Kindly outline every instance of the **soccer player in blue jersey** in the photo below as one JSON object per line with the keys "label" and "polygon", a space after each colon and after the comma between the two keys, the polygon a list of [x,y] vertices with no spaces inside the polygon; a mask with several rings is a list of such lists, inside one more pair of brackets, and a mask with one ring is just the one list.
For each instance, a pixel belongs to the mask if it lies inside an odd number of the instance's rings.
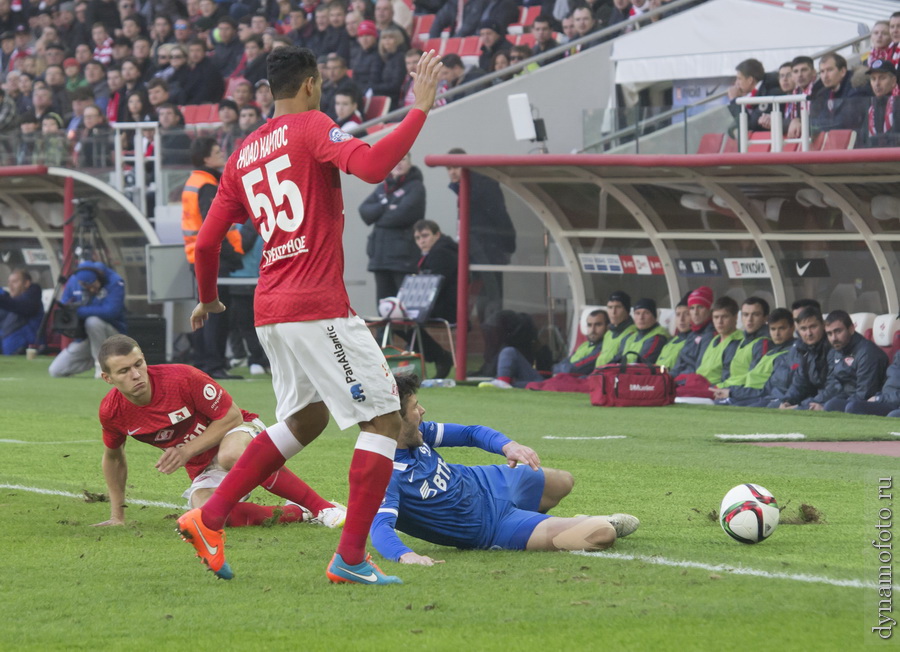
{"label": "soccer player in blue jersey", "polygon": [[[632,515],[553,517],[544,513],[559,503],[573,489],[573,476],[565,471],[540,467],[539,455],[489,427],[423,422],[424,408],[418,403],[417,392],[419,381],[415,374],[396,375],[401,405],[401,431],[394,460],[394,471],[384,500],[371,528],[372,543],[385,558],[403,563],[431,566],[442,561],[418,554],[400,541],[395,529],[429,542],[466,549],[555,550],[600,550],[610,547],[618,537],[627,536],[637,529],[640,521]],[[440,446],[473,446],[507,457],[507,465],[469,466],[448,463],[433,449]]]}

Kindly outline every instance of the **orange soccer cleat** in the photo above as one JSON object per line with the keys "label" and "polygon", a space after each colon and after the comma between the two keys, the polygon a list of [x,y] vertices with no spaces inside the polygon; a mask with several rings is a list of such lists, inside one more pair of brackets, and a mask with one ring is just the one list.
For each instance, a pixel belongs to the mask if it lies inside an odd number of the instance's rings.
{"label": "orange soccer cleat", "polygon": [[223,530],[213,530],[203,525],[200,508],[196,508],[187,512],[178,518],[178,531],[184,541],[192,544],[196,551],[196,555],[218,578],[228,580],[233,579],[233,573],[224,556],[225,535]]}

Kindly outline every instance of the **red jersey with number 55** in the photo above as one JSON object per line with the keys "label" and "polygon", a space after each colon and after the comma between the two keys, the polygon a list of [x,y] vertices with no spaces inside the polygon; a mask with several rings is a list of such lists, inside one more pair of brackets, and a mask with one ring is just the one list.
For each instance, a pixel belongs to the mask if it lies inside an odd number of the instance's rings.
{"label": "red jersey with number 55", "polygon": [[264,242],[258,287],[255,297],[255,325],[346,317],[351,309],[343,280],[344,264],[342,240],[344,217],[339,170],[347,171],[347,162],[356,149],[368,146],[340,129],[323,113],[313,110],[272,119],[249,136],[229,159],[209,214],[230,222],[244,223],[249,215]]}
{"label": "red jersey with number 55", "polygon": [[[211,422],[223,418],[233,403],[232,397],[209,376],[193,367],[185,365],[157,365],[147,367],[152,390],[152,401],[146,406],[135,405],[125,398],[118,389],[112,389],[101,402],[99,412],[104,444],[108,448],[120,448],[129,437],[162,449],[183,445],[202,434]],[[218,451],[216,446],[192,458],[184,467],[192,479],[207,467]],[[254,420],[258,415],[242,410],[245,423]]]}

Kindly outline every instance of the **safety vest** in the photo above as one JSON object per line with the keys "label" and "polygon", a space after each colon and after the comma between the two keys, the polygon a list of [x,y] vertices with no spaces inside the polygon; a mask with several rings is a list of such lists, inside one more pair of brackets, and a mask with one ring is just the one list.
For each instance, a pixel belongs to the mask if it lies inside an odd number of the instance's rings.
{"label": "safety vest", "polygon": [[746,334],[731,362],[729,378],[720,386],[724,387],[744,386],[747,375],[753,365],[765,355],[771,344],[767,334],[761,334],[751,339],[747,339]]}
{"label": "safety vest", "polygon": [[[622,345],[620,355],[624,356],[626,352],[634,352],[642,356],[647,355],[650,359],[646,362],[655,362],[663,346],[669,338],[669,333],[665,328],[659,324],[643,333],[637,330],[627,336]],[[644,349],[652,339],[657,336],[662,337],[662,341],[656,353],[657,355],[653,357],[653,352],[645,352]],[[637,360],[633,356],[629,356],[625,362],[634,362]]]}
{"label": "safety vest", "polygon": [[684,333],[678,333],[670,340],[666,343],[657,359],[656,364],[666,368],[671,371],[675,367],[679,354],[684,347],[687,341],[689,336],[693,335],[692,331],[688,331]]}
{"label": "safety vest", "polygon": [[783,346],[778,348],[769,350],[747,374],[743,386],[752,389],[763,389],[771,376],[773,372],[775,360],[790,351],[790,346]]}
{"label": "safety vest", "polygon": [[[596,367],[600,367],[608,363],[615,357],[618,352],[623,339],[628,335],[636,331],[636,327],[630,317],[618,327],[620,330],[616,333],[617,328],[611,326],[604,335],[603,344],[601,352],[597,359]],[[624,327],[624,323],[629,324]]]}
{"label": "safety vest", "polygon": [[722,382],[723,371],[724,367],[724,354],[731,342],[738,341],[742,339],[744,335],[742,331],[736,330],[724,338],[720,335],[716,335],[710,343],[703,355],[701,362],[697,369],[696,373],[706,378],[711,384],[715,385]]}
{"label": "safety vest", "polygon": [[[200,211],[199,202],[199,193],[202,187],[209,184],[218,185],[216,178],[209,172],[202,170],[194,170],[186,182],[182,192],[182,232],[184,237],[186,258],[190,264],[194,264],[195,249],[197,236],[203,221],[203,217]],[[233,224],[225,236],[237,253],[244,254],[238,224]]]}

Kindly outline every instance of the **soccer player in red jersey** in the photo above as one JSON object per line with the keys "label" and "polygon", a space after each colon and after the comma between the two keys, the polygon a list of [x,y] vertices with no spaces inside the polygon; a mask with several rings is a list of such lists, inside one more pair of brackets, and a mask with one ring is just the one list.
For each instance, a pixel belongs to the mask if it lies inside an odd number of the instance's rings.
{"label": "soccer player in red jersey", "polygon": [[[170,474],[183,466],[193,483],[183,495],[192,506],[199,507],[206,501],[255,435],[265,427],[255,414],[239,408],[228,393],[206,374],[190,366],[180,365],[148,366],[137,342],[126,335],[114,335],[101,344],[98,357],[103,379],[114,387],[101,402],[99,413],[105,447],[102,465],[110,497],[110,518],[97,526],[124,525],[125,489],[128,469],[123,445],[131,438],[162,449],[163,453],[155,466],[161,473]],[[226,524],[231,527],[260,524],[275,517],[281,522],[311,521],[332,527],[340,525],[344,518],[343,508],[325,500],[289,470],[280,467],[259,484],[268,491],[288,500],[288,504],[278,508],[242,502],[233,509]]]}
{"label": "soccer player in red jersey", "polygon": [[380,349],[363,322],[351,308],[343,281],[343,208],[339,171],[353,174],[370,183],[381,182],[410,149],[434,102],[441,62],[433,52],[422,55],[414,75],[415,105],[400,124],[372,147],[350,136],[319,110],[322,82],[313,52],[303,47],[279,48],[268,56],[268,78],[275,100],[274,117],[248,137],[227,162],[215,200],[197,237],[195,263],[200,302],[190,318],[194,329],[202,327],[208,315],[226,310],[217,297],[216,282],[220,242],[233,223],[244,223],[249,217],[265,242],[255,303],[256,328],[272,366],[278,422],[254,439],[206,504],[180,517],[178,529],[215,573],[220,561],[207,554],[205,543],[217,548],[227,516],[240,497],[318,437],[327,425],[330,413],[343,430],[357,423],[361,429],[350,465],[348,511],[338,548],[325,573],[331,581],[367,584],[401,583],[399,578],[384,575],[365,553],[367,534],[390,480],[400,426],[398,389]]}

